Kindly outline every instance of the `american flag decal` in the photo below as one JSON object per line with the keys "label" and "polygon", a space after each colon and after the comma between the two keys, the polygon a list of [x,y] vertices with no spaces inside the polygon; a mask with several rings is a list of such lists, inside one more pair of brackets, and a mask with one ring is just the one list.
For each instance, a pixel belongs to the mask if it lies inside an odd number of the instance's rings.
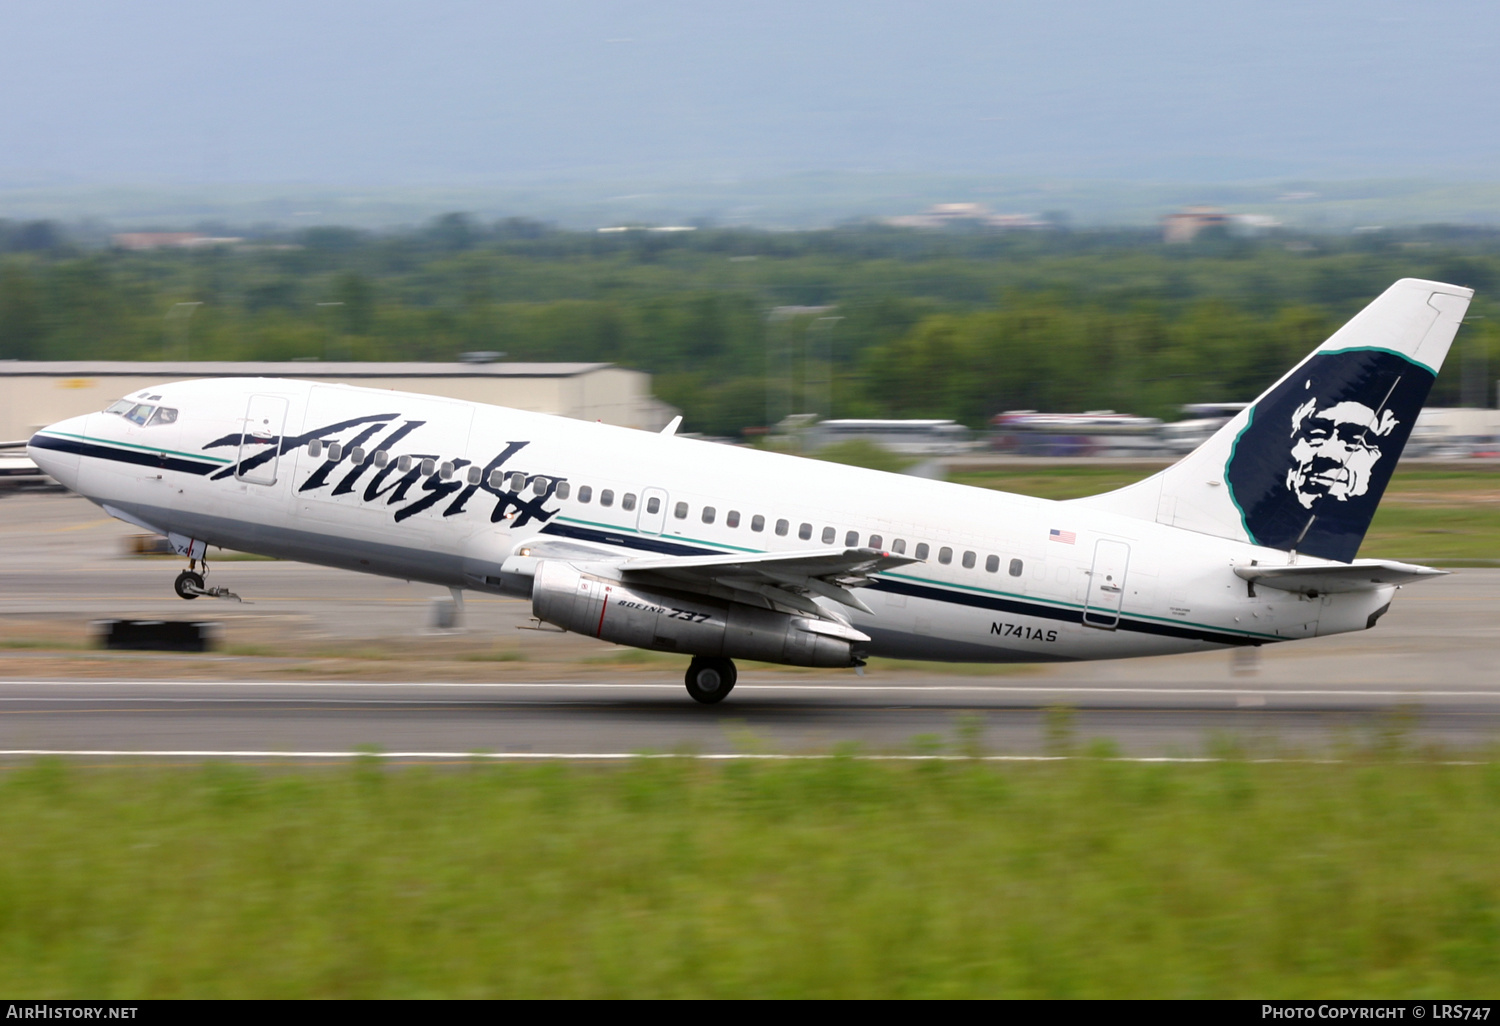
{"label": "american flag decal", "polygon": [[1062,531],[1055,529],[1049,530],[1049,541],[1058,542],[1071,545],[1076,543],[1076,535],[1074,532]]}

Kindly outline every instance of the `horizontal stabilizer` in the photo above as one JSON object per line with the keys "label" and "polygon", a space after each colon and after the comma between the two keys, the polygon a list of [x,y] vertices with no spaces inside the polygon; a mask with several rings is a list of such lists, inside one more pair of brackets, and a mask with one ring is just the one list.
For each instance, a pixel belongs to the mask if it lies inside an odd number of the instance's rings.
{"label": "horizontal stabilizer", "polygon": [[1447,574],[1447,571],[1394,561],[1367,560],[1345,565],[1235,566],[1234,573],[1255,585],[1311,596],[1320,594],[1364,591],[1385,585],[1398,585]]}

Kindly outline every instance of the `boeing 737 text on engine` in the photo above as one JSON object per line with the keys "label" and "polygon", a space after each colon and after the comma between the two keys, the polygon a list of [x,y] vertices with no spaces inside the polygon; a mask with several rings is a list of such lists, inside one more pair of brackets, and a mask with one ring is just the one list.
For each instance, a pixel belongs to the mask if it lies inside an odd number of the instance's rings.
{"label": "boeing 737 text on engine", "polygon": [[1188,457],[1145,481],[1101,496],[1056,502],[717,445],[655,434],[434,397],[279,379],[212,379],[163,385],[37,432],[27,451],[47,473],[124,521],[165,536],[189,563],[175,584],[184,599],[224,592],[205,583],[209,545],[527,599],[540,622],[610,642],[691,656],[686,687],[699,702],[717,703],[735,686],[734,658],[821,667],[859,666],[870,655],[941,661],[998,662],[1119,658],[1268,643],[1373,628],[1400,585],[1441,571],[1354,556],[1472,296],[1466,288],[1408,278],[1396,283]]}

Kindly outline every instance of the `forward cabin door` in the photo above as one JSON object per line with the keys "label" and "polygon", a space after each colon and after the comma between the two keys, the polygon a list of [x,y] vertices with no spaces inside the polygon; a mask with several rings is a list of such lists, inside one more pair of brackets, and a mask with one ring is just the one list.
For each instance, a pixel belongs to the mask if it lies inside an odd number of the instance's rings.
{"label": "forward cabin door", "polygon": [[[272,485],[276,483],[282,437],[288,410],[288,401],[284,396],[252,395],[249,399],[243,423],[237,464],[239,468],[235,476],[240,480],[255,485]],[[247,468],[246,462],[264,456],[268,457],[262,462]]]}
{"label": "forward cabin door", "polygon": [[659,488],[644,488],[642,494],[642,503],[638,521],[638,528],[642,533],[660,535],[664,527],[668,497],[668,493]]}
{"label": "forward cabin door", "polygon": [[1130,552],[1129,544],[1112,540],[1099,540],[1096,545],[1083,620],[1085,626],[1114,631],[1118,627]]}

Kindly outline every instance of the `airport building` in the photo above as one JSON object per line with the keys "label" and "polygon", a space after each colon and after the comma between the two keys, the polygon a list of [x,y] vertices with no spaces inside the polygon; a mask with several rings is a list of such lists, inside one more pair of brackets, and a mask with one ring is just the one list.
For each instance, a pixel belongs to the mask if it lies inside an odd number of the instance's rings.
{"label": "airport building", "polygon": [[156,385],[182,380],[219,377],[271,377],[296,378],[433,395],[648,430],[660,430],[677,411],[652,397],[650,375],[604,363],[518,363],[208,362],[0,361],[0,441],[27,439],[38,428],[66,418],[104,409],[110,402]]}

